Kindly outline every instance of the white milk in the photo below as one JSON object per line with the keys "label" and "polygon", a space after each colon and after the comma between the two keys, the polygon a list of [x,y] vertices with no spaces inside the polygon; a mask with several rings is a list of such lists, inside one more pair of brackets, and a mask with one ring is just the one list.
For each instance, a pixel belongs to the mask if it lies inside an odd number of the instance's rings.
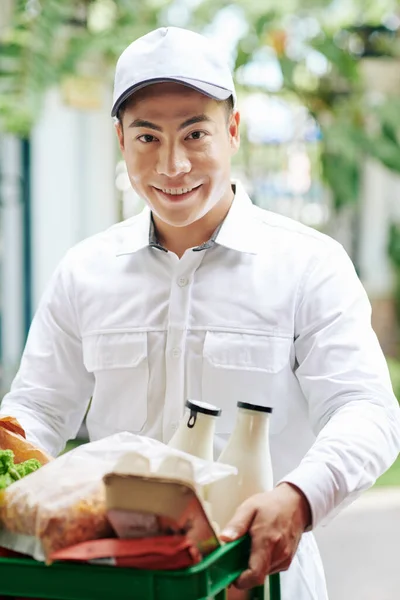
{"label": "white milk", "polygon": [[252,495],[273,489],[273,479],[269,445],[269,421],[272,408],[239,402],[235,427],[225,448],[219,458],[218,462],[235,466],[238,470],[238,474],[230,476],[211,485],[207,494],[207,498],[211,505],[213,520],[217,522],[220,528],[224,528],[233,515],[237,507],[244,501]]}
{"label": "white milk", "polygon": [[216,418],[220,415],[221,410],[210,404],[192,400],[186,401],[186,408],[185,413],[179,424],[180,425],[167,446],[181,450],[203,459],[213,461],[213,447]]}

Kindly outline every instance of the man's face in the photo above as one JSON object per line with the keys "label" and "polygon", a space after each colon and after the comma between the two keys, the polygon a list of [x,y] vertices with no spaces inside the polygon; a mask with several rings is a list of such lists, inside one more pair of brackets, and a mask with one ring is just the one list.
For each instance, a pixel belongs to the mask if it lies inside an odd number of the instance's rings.
{"label": "man's face", "polygon": [[122,116],[122,123],[117,123],[117,131],[121,148],[133,188],[146,202],[157,217],[163,222],[176,227],[184,227],[199,220],[217,205],[231,200],[230,167],[231,157],[239,147],[239,115],[236,111],[228,119],[226,106],[196,91],[182,85],[173,83],[161,83],[147,87],[133,95]]}

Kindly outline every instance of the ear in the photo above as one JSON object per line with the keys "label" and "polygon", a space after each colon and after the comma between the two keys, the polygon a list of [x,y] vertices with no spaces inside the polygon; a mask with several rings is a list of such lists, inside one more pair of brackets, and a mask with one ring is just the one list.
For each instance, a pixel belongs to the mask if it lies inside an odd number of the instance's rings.
{"label": "ear", "polygon": [[229,126],[228,130],[229,132],[230,143],[232,152],[232,155],[236,153],[240,146],[240,132],[239,128],[240,124],[240,114],[238,111],[234,111],[230,117]]}
{"label": "ear", "polygon": [[118,138],[120,148],[122,153],[124,153],[124,137],[123,128],[121,123],[119,120],[115,123],[115,127]]}

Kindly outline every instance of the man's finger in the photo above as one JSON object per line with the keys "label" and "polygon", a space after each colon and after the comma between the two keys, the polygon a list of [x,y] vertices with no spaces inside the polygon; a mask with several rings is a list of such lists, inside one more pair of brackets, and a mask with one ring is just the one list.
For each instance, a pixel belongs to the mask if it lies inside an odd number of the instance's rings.
{"label": "man's finger", "polygon": [[259,554],[250,557],[248,569],[243,572],[239,578],[235,581],[234,585],[239,589],[250,589],[263,583],[265,579],[264,571],[268,570],[268,562],[266,558]]}
{"label": "man's finger", "polygon": [[281,565],[273,567],[271,565],[270,573],[269,571],[268,576],[271,575],[286,571],[290,568],[292,561],[287,561],[286,563],[282,563]]}
{"label": "man's finger", "polygon": [[293,560],[293,559],[292,555],[290,558],[277,562],[271,563],[270,568],[268,574],[269,575],[288,570]]}
{"label": "man's finger", "polygon": [[263,583],[270,569],[271,558],[273,553],[274,543],[263,535],[261,531],[257,531],[255,532],[250,532],[252,537],[251,549],[251,553],[249,561],[248,570],[244,571],[235,583],[235,586],[240,589],[249,589]]}
{"label": "man's finger", "polygon": [[245,502],[238,508],[233,516],[219,536],[221,540],[227,542],[235,540],[241,537],[247,533],[255,516],[256,511],[252,505],[252,504]]}
{"label": "man's finger", "polygon": [[287,570],[292,562],[295,552],[289,544],[284,546],[277,544],[274,549],[271,559],[270,569],[268,574],[271,574]]}
{"label": "man's finger", "polygon": [[300,540],[300,536],[296,537],[297,536],[290,535],[289,537],[285,536],[274,547],[271,558],[270,570],[269,574],[273,574],[278,572],[287,570],[290,566],[295,555]]}

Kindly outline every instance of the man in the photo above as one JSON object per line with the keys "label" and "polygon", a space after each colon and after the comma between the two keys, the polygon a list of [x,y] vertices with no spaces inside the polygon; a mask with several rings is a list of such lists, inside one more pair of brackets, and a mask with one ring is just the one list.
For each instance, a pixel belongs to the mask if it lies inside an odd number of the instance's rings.
{"label": "man", "polygon": [[272,406],[271,449],[276,489],[253,497],[241,506],[222,537],[228,540],[250,531],[253,545],[248,569],[239,579],[236,586],[245,589],[260,583],[268,573],[290,569],[283,575],[283,600],[322,600],[327,597],[321,562],[310,530],[370,486],[399,454],[400,410],[392,391],[386,364],[370,323],[370,305],[345,251],[333,240],[298,223],[255,207],[238,182],[231,183],[230,162],[239,145],[239,116],[231,73],[208,39],[180,28],[161,28],[132,43],[121,56],[117,64],[112,115],[132,186],[148,205],[141,214],[77,245],[68,253],[56,272],[34,318],[18,374],[0,412],[18,417],[29,438],[56,456],[68,438],[75,437],[92,396],[87,422],[90,439],[94,440],[124,429],[169,442],[181,417],[186,397],[202,400],[222,407],[217,429],[219,448],[232,430],[238,400]]}

